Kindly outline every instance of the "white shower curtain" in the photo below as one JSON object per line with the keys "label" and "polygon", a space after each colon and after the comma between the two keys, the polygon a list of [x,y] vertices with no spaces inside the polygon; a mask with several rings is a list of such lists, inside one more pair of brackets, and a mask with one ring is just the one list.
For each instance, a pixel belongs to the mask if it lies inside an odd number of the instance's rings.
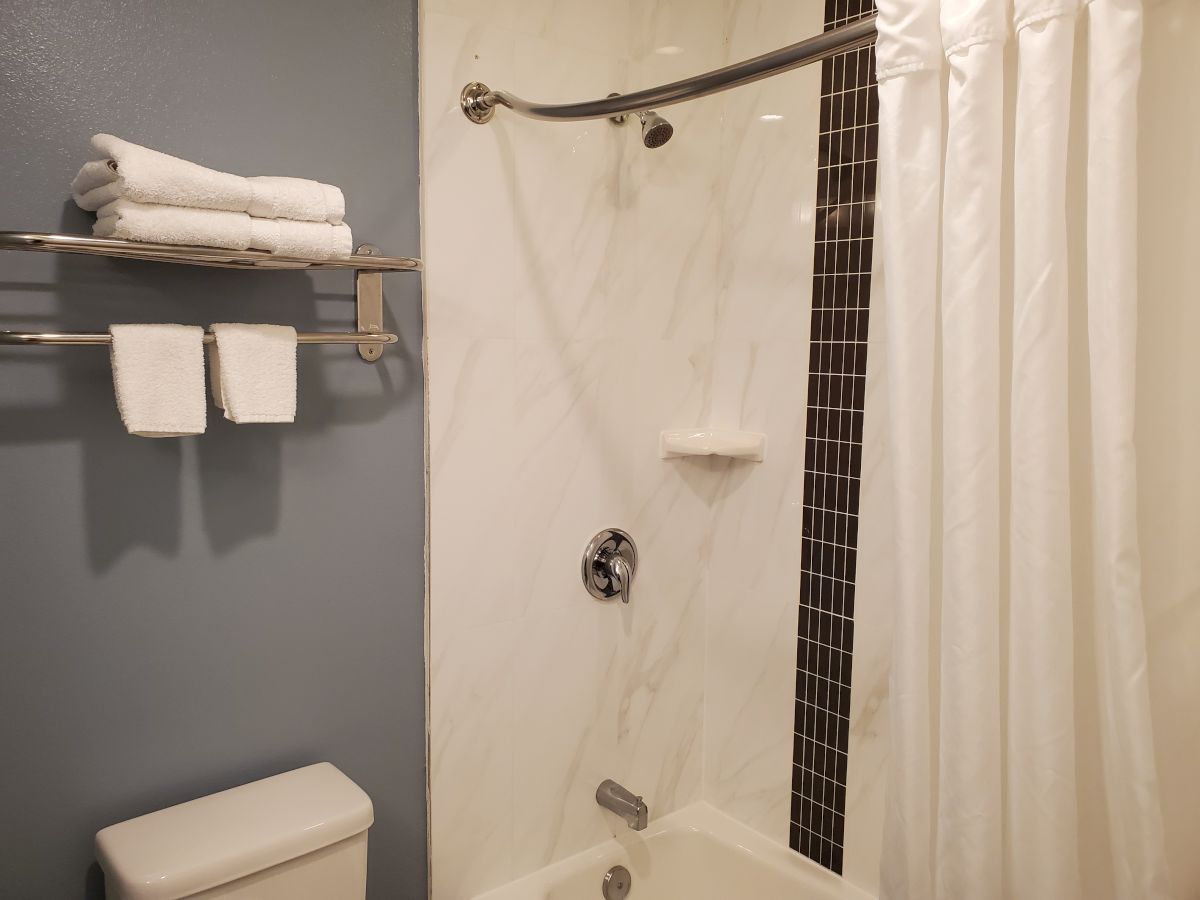
{"label": "white shower curtain", "polygon": [[[876,221],[882,256],[891,457],[897,505],[896,621],[891,689],[892,751],[881,880],[883,900],[1074,900],[1081,897],[1081,865],[1112,867],[1095,881],[1120,900],[1169,898],[1150,723],[1135,511],[1133,436],[1136,302],[1136,95],[1140,64],[1140,0],[879,0],[880,198]],[[1083,431],[1091,479],[1072,479],[1072,418],[1081,388],[1068,362],[1075,342],[1087,343],[1081,387],[1091,426]],[[1097,808],[1104,810],[1103,858],[1083,858],[1098,838],[1087,833]],[[1087,697],[1095,711],[1090,747],[1076,729]],[[1085,294],[1086,326],[1068,311],[1075,293]],[[1071,127],[1083,128],[1082,150],[1073,149]],[[1091,557],[1091,575],[1081,579],[1079,561]],[[1099,767],[1078,764],[1086,753],[1102,760]],[[1087,195],[1068,204],[1069,184]],[[1086,262],[1071,264],[1075,245]]]}

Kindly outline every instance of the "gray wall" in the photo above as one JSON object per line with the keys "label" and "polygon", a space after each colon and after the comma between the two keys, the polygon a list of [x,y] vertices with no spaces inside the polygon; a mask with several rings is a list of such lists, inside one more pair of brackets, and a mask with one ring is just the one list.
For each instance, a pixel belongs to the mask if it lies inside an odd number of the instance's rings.
{"label": "gray wall", "polygon": [[[380,365],[363,364],[349,347],[300,348],[300,409],[295,426],[232,426],[210,410],[208,434],[181,441],[127,437],[115,411],[106,351],[96,348],[0,348],[0,897],[24,900],[99,898],[104,890],[92,856],[92,834],[105,824],[314,761],[331,760],[365,788],[376,804],[369,866],[371,898],[426,897],[423,621],[423,403],[419,275],[395,274],[385,278],[391,324],[404,338]],[[88,233],[91,221],[68,202],[67,185],[101,129],[229,171],[304,175],[343,186],[355,235],[399,256],[419,254],[415,0],[125,0],[121,2],[5,0],[0,15],[0,229]],[[254,273],[32,253],[2,253],[0,257],[0,328],[90,330],[121,321],[268,321],[327,331],[353,327],[350,273]]]}

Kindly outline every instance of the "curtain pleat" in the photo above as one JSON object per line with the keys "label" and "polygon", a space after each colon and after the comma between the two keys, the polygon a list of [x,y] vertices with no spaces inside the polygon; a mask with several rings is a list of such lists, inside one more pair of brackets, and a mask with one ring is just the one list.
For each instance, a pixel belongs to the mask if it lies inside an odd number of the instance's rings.
{"label": "curtain pleat", "polygon": [[1008,838],[1011,849],[1010,876],[1013,896],[1067,900],[1078,896],[1077,810],[1075,788],[1074,668],[1068,410],[1068,311],[1066,185],[1075,17],[1061,14],[1017,29],[1018,63],[1014,165],[1014,299],[1011,423],[1011,578],[1008,677]]}
{"label": "curtain pleat", "polygon": [[941,663],[936,884],[938,900],[998,900],[1002,895],[1002,820],[996,813],[1002,804],[1000,657],[1000,330],[1004,45],[990,40],[950,51],[942,239],[942,441],[943,445]]}
{"label": "curtain pleat", "polygon": [[942,105],[940,72],[920,71],[880,83],[880,185],[884,209],[879,236],[887,283],[884,306],[891,345],[888,352],[889,426],[893,433],[893,465],[898,516],[895,535],[898,568],[895,593],[896,619],[890,689],[893,722],[886,807],[882,895],[895,900],[926,900],[933,896],[929,853],[933,818],[930,670],[931,654],[929,600],[932,506],[933,410],[936,299],[941,196]]}
{"label": "curtain pleat", "polygon": [[1100,718],[1103,766],[1108,789],[1110,844],[1122,852],[1114,855],[1114,887],[1117,900],[1167,900],[1171,893],[1166,863],[1153,743],[1144,739],[1151,729],[1136,513],[1136,470],[1133,438],[1136,364],[1137,247],[1137,90],[1139,78],[1142,13],[1140,0],[1094,0],[1088,7],[1088,158],[1087,265],[1089,370],[1092,395],[1093,537],[1096,644],[1102,702]]}

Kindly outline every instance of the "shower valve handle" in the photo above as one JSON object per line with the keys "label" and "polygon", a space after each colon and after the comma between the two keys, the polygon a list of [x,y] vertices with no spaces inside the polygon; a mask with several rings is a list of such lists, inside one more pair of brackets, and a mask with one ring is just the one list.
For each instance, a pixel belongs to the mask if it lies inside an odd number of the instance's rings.
{"label": "shower valve handle", "polygon": [[609,559],[610,580],[617,587],[621,599],[624,604],[629,604],[633,577],[633,571],[630,565],[623,556],[614,553]]}

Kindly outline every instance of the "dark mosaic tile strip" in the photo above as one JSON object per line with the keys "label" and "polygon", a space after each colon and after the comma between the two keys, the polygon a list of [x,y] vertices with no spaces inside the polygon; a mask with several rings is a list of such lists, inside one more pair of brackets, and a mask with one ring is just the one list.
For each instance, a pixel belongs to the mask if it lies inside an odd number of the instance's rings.
{"label": "dark mosaic tile strip", "polygon": [[[873,218],[878,146],[878,100],[874,79],[874,50],[871,46],[824,61],[822,70],[810,360],[807,400],[801,594],[797,627],[797,662],[793,769],[789,840],[792,848],[839,875],[843,864],[854,621],[854,591],[858,562],[858,521],[871,278],[874,253]],[[836,27],[874,12],[874,0],[826,0],[825,28]]]}

